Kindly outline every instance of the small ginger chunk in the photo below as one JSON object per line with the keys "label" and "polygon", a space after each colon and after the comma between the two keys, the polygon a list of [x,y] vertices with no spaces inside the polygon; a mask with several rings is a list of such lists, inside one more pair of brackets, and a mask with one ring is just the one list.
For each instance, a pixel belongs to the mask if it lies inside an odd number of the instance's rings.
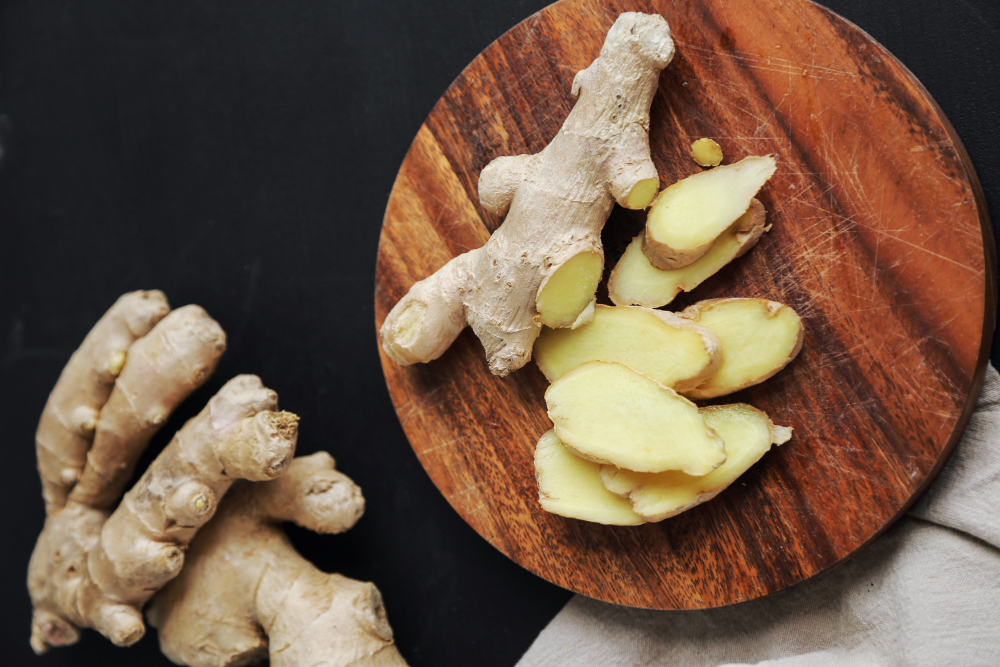
{"label": "small ginger chunk", "polygon": [[722,161],[724,156],[721,148],[719,144],[713,140],[708,138],[702,138],[695,141],[691,146],[691,156],[696,163],[703,167],[711,167],[718,166]]}
{"label": "small ginger chunk", "polygon": [[536,307],[542,324],[553,328],[576,327],[588,322],[592,316],[592,307],[594,296],[603,273],[603,255],[591,252],[584,252],[574,256],[557,268],[553,274],[542,284],[536,302]]}

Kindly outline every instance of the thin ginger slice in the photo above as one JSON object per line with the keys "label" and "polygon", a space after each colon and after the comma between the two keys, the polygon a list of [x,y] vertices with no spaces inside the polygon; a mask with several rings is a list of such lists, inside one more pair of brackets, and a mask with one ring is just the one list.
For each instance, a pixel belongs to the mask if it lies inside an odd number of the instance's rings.
{"label": "thin ginger slice", "polygon": [[719,235],[731,226],[749,207],[751,199],[773,174],[776,168],[776,160],[771,156],[751,156],[735,164],[722,166],[687,177],[662,191],[653,202],[647,218],[642,250],[653,266],[662,270],[681,268],[692,263],[705,254]]}
{"label": "thin ginger slice", "polygon": [[801,319],[793,309],[783,304],[763,299],[728,298],[708,300],[696,303],[680,314],[710,329],[718,338],[721,344],[723,359],[718,371],[695,389],[685,390],[685,395],[693,399],[705,399],[725,395],[759,383],[771,377],[793,360],[800,350],[803,342],[803,328]]}
{"label": "thin ginger slice", "polygon": [[533,355],[536,362],[549,381],[553,382],[566,372],[585,362],[596,360],[621,363],[677,391],[694,388],[715,373],[722,361],[717,340],[711,332],[689,320],[669,312],[630,307],[613,307],[598,305],[591,322],[576,329],[544,329],[534,345]]}
{"label": "thin ginger slice", "polygon": [[719,236],[704,255],[691,264],[682,268],[663,271],[654,267],[642,252],[643,231],[632,241],[611,273],[608,284],[609,296],[614,303],[620,306],[633,304],[651,308],[657,308],[668,304],[682,291],[687,292],[692,290],[733,260],[741,256],[754,246],[767,229],[765,208],[757,199],[752,199],[746,212],[737,219],[733,225]]}
{"label": "thin ginger slice", "polygon": [[674,471],[659,473],[639,473],[610,466],[601,466],[600,477],[608,491],[630,500],[632,508],[637,515],[650,522],[660,521],[678,514],[715,497],[760,459],[774,444],[781,445],[791,438],[792,428],[774,425],[765,413],[744,403],[702,408],[700,412],[706,423],[724,439],[727,456],[725,463],[706,475],[697,477]]}
{"label": "thin ginger slice", "polygon": [[609,525],[637,525],[646,522],[633,511],[630,500],[607,490],[600,477],[600,464],[578,457],[566,449],[552,429],[541,437],[537,444],[534,457],[540,504],[543,510],[562,516]]}
{"label": "thin ginger slice", "polygon": [[692,475],[704,475],[723,463],[726,457],[722,440],[704,421],[695,405],[669,388],[644,375],[621,364],[601,361],[589,361],[563,374],[545,392],[549,418],[553,421],[556,435],[572,452],[589,460],[643,472],[661,472],[667,470],[681,470]]}

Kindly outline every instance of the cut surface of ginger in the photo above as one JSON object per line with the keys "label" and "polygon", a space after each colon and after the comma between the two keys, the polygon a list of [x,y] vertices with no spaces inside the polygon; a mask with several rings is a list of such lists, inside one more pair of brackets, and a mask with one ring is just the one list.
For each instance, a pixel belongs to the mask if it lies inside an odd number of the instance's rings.
{"label": "cut surface of ginger", "polygon": [[609,296],[616,305],[638,305],[656,309],[669,303],[681,292],[691,291],[734,259],[741,256],[756,244],[766,230],[766,213],[762,203],[753,198],[747,211],[737,219],[735,223],[715,240],[707,252],[693,263],[679,269],[661,270],[654,267],[642,252],[643,231],[632,241],[611,273],[608,284]]}
{"label": "cut surface of ginger", "polygon": [[574,327],[588,322],[594,300],[594,296],[603,273],[603,255],[591,252],[585,252],[576,255],[561,265],[541,286],[536,301],[536,308],[543,324],[553,328]]}
{"label": "cut surface of ginger", "polygon": [[684,392],[690,398],[703,399],[725,395],[759,383],[769,378],[786,366],[800,351],[803,338],[802,320],[793,309],[785,305],[765,299],[730,298],[702,301],[687,308],[681,314],[711,330],[719,339],[722,350],[722,362],[717,371],[698,387]]}
{"label": "cut surface of ginger", "polygon": [[679,391],[697,386],[714,374],[721,363],[717,340],[707,329],[673,313],[633,307],[613,307],[597,305],[592,322],[574,329],[544,329],[534,345],[533,357],[548,380],[553,382],[566,372],[586,362],[596,360],[620,363],[641,372],[660,383]]}
{"label": "cut surface of ginger", "polygon": [[621,364],[592,360],[564,373],[544,393],[549,413],[557,436],[570,451],[587,459],[641,472],[661,472],[667,470],[681,470],[692,475],[704,475],[723,463],[726,457],[722,440],[705,422],[693,403],[656,381]]}
{"label": "cut surface of ginger", "polygon": [[578,457],[566,449],[554,432],[550,430],[541,437],[536,446],[534,458],[540,505],[544,510],[561,516],[610,525],[637,525],[646,522],[634,512],[628,499],[610,492],[600,480],[600,464]]}
{"label": "cut surface of ginger", "polygon": [[745,404],[704,407],[700,411],[706,423],[724,439],[727,456],[725,463],[706,475],[697,477],[674,471],[659,473],[639,473],[610,466],[601,466],[600,478],[608,490],[624,498],[628,498],[635,513],[647,521],[656,522],[676,515],[714,497],[727,487],[762,457],[773,444],[783,444],[791,438],[792,429],[774,425],[764,412]]}
{"label": "cut surface of ginger", "polygon": [[703,167],[711,167],[718,166],[723,160],[723,152],[719,144],[710,138],[701,138],[692,143],[691,150],[692,159],[698,164]]}
{"label": "cut surface of ginger", "polygon": [[707,252],[716,238],[732,225],[748,208],[753,197],[776,170],[776,160],[771,156],[751,156],[735,164],[722,166],[687,177],[662,191],[653,202],[647,218],[642,250],[653,266],[662,270],[674,269],[689,265]]}

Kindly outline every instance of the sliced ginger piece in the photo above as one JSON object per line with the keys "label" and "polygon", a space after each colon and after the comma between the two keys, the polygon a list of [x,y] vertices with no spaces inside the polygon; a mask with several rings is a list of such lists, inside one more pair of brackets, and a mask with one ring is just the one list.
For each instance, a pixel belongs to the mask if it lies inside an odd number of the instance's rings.
{"label": "sliced ginger piece", "polygon": [[793,309],[785,305],[765,299],[728,298],[708,300],[696,303],[680,314],[710,329],[718,338],[721,344],[723,360],[717,372],[696,388],[684,392],[690,399],[705,399],[725,395],[759,383],[769,378],[786,366],[800,351],[803,340],[803,328],[801,319]]}
{"label": "sliced ginger piece", "polygon": [[718,166],[723,160],[723,152],[719,144],[710,138],[701,138],[692,143],[691,150],[691,155],[693,159],[699,166],[706,167],[711,167]]}
{"label": "sliced ginger piece", "polygon": [[711,332],[689,320],[669,312],[640,308],[597,305],[592,322],[574,330],[545,328],[535,343],[532,356],[550,383],[566,372],[586,362],[596,360],[621,363],[648,376],[661,384],[679,391],[695,387],[715,373],[722,361],[717,340]]}
{"label": "sliced ginger piece", "polygon": [[653,267],[642,251],[644,232],[640,233],[630,244],[611,273],[608,284],[609,296],[614,303],[620,306],[634,304],[654,309],[669,304],[681,291],[688,292],[716,273],[725,265],[744,254],[755,245],[767,229],[765,208],[757,199],[752,199],[746,212],[738,218],[733,225],[719,236],[704,255],[691,264],[682,268],[663,271]]}
{"label": "sliced ginger piece", "polygon": [[541,286],[536,301],[536,309],[543,324],[552,328],[575,327],[588,323],[593,316],[594,296],[603,273],[603,255],[591,252],[582,252],[563,263]]}
{"label": "sliced ginger piece", "polygon": [[752,198],[776,170],[776,160],[771,156],[751,156],[735,164],[722,166],[687,177],[662,191],[653,202],[647,218],[642,250],[653,266],[662,270],[681,268],[694,262],[708,251],[714,241],[742,215],[746,212]]}
{"label": "sliced ginger piece", "polygon": [[609,525],[638,525],[646,522],[634,512],[628,499],[610,492],[601,481],[600,472],[601,465],[574,455],[563,445],[552,429],[541,437],[537,444],[534,457],[540,504],[543,510],[562,516]]}
{"label": "sliced ginger piece", "polygon": [[608,491],[630,500],[632,508],[637,515],[650,522],[662,521],[715,497],[760,459],[774,444],[781,445],[791,438],[792,428],[774,425],[764,412],[745,404],[736,404],[702,408],[700,412],[706,423],[724,439],[727,456],[725,463],[706,475],[697,477],[674,471],[658,473],[639,473],[610,466],[601,466],[600,477]]}
{"label": "sliced ginger piece", "polygon": [[692,475],[704,475],[723,463],[726,457],[722,440],[704,421],[693,403],[654,380],[621,364],[601,361],[590,361],[562,374],[545,392],[549,418],[553,421],[556,435],[571,452],[589,460],[643,472],[661,472],[667,470],[682,470]]}

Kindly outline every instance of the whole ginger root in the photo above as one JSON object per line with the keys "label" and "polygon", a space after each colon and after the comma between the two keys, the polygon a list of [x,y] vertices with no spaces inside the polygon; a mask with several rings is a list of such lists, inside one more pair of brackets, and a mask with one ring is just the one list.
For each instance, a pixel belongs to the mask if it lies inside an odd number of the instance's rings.
{"label": "whole ginger root", "polygon": [[600,233],[616,202],[633,210],[647,207],[659,189],[659,180],[649,152],[649,111],[660,73],[673,57],[674,46],[666,20],[659,16],[624,12],[610,29],[598,58],[573,79],[572,94],[579,99],[555,138],[538,154],[496,158],[480,173],[479,194],[484,209],[507,217],[485,246],[454,258],[433,275],[415,284],[390,312],[380,331],[383,349],[395,362],[406,365],[439,358],[466,326],[470,324],[484,346],[491,373],[502,376],[523,366],[531,357],[532,346],[543,325],[571,328],[589,322],[593,315],[594,295],[604,267]]}
{"label": "whole ginger root", "polygon": [[[236,600],[249,589],[263,601],[268,590],[282,593],[272,606],[232,607],[229,615],[211,619],[222,635],[234,615],[260,618],[253,652],[240,652],[239,662],[204,662],[197,652],[203,647],[197,638],[163,641],[170,658],[193,660],[187,664],[249,664],[247,660],[266,656],[271,645],[273,665],[406,665],[395,649],[378,592],[374,586],[317,571],[292,549],[273,520],[289,519],[324,533],[346,530],[360,517],[364,507],[360,491],[323,453],[294,460],[298,416],[277,410],[277,395],[252,374],[234,377],[177,433],[129,492],[121,496],[146,445],[174,409],[211,376],[225,348],[224,330],[197,305],[171,310],[162,292],[127,293],[100,319],[66,366],[49,397],[35,437],[47,517],[29,564],[28,586],[33,605],[31,645],[39,655],[52,647],[76,643],[81,628],[94,628],[120,646],[131,645],[144,635],[142,607],[168,582],[187,569],[185,552],[200,528],[210,521],[233,482],[244,480],[238,499],[199,543],[184,584],[173,588],[170,600],[187,590],[208,590],[216,605]],[[202,634],[213,631],[198,608],[173,609],[169,601],[156,602],[156,618],[171,628],[197,627]],[[212,571],[204,567],[215,552],[212,544],[228,540],[230,531],[257,560],[227,560]],[[312,635],[323,615],[334,621],[330,632]],[[237,592],[219,585],[239,581],[248,588]],[[312,613],[320,599],[327,600],[324,613]]]}

